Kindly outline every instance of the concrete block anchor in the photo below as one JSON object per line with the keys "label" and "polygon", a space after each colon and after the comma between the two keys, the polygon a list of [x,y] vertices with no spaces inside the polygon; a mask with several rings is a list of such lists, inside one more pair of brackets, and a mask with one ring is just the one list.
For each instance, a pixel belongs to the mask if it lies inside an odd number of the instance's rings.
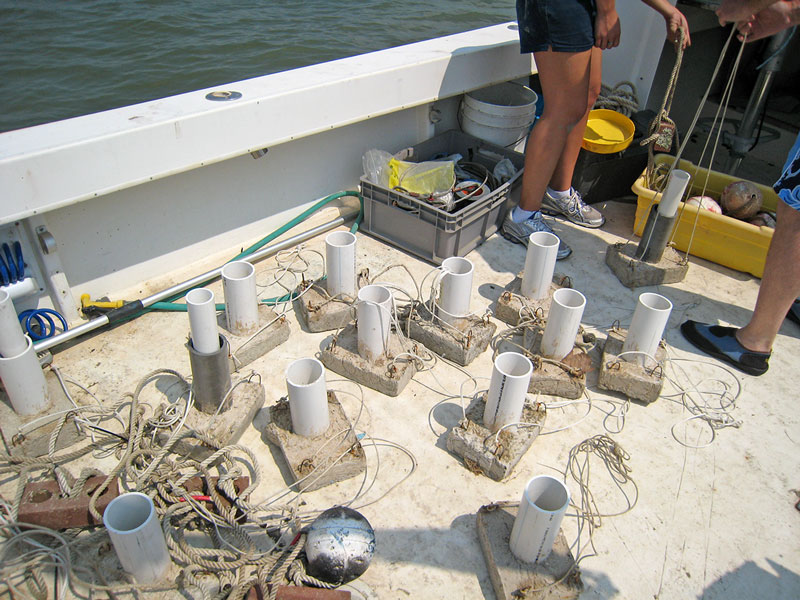
{"label": "concrete block anchor", "polygon": [[551,306],[553,293],[559,288],[572,288],[572,283],[569,277],[560,273],[555,272],[548,296],[538,300],[532,300],[521,295],[522,276],[521,272],[505,289],[497,301],[495,312],[496,318],[512,326],[518,325],[521,313],[525,314],[546,316]]}
{"label": "concrete block anchor", "polygon": [[311,283],[306,282],[297,289],[301,294],[294,302],[298,316],[310,332],[320,332],[336,330],[346,326],[354,317],[352,303],[340,298],[331,298],[326,289],[326,280]]}
{"label": "concrete block anchor", "polygon": [[269,407],[269,422],[266,427],[265,434],[268,440],[277,447],[290,470],[294,482],[298,482],[298,491],[312,491],[357,476],[366,470],[366,459],[364,451],[353,430],[351,424],[334,392],[328,389],[327,396],[330,424],[325,433],[312,437],[306,437],[293,433],[289,404],[287,398],[282,398],[275,404]]}
{"label": "concrete block anchor", "polygon": [[417,341],[433,352],[462,366],[466,366],[487,349],[496,330],[496,325],[488,320],[472,316],[460,318],[455,318],[452,324],[444,323],[433,315],[429,305],[424,304],[417,306],[410,316],[401,317],[401,327],[404,331],[408,331],[409,337]]}
{"label": "concrete block anchor", "polygon": [[617,243],[608,246],[606,253],[606,263],[622,284],[629,288],[675,283],[682,281],[685,277],[689,266],[682,256],[672,247],[665,247],[663,254],[657,262],[647,262],[635,257],[638,248],[632,244]]}
{"label": "concrete block anchor", "polygon": [[519,560],[512,554],[509,544],[511,533],[519,506],[516,502],[500,502],[480,507],[476,519],[478,536],[497,600],[544,600],[554,598],[565,600],[577,600],[584,588],[579,570],[562,530],[558,532],[551,554],[544,561],[537,563],[526,563]]}
{"label": "concrete block anchor", "polygon": [[228,329],[227,318],[225,312],[221,312],[217,318],[217,325],[225,331],[225,336],[228,340],[231,348],[230,361],[230,371],[236,371],[260,358],[286,341],[290,334],[290,329],[285,317],[279,315],[270,307],[265,304],[258,304],[259,328],[255,334],[247,335],[237,335]]}
{"label": "concrete block anchor", "polygon": [[576,366],[577,363],[591,365],[591,359],[577,343],[583,340],[583,335],[579,333],[572,351],[569,355],[560,361],[549,361],[541,356],[541,341],[544,327],[532,326],[524,328],[523,335],[523,345],[532,356],[531,360],[534,366],[528,390],[531,393],[536,393],[572,399],[580,398],[583,394],[586,386],[586,373],[588,369],[584,366]]}
{"label": "concrete block anchor", "polygon": [[319,359],[325,367],[349,379],[392,397],[398,396],[413,377],[417,370],[413,359],[410,357],[394,358],[403,353],[416,350],[407,343],[404,345],[398,333],[390,332],[387,353],[373,361],[367,361],[358,354],[358,342],[356,325],[352,323],[340,332],[320,353]]}
{"label": "concrete block anchor", "polygon": [[508,477],[513,469],[535,440],[544,424],[546,415],[544,404],[525,402],[521,419],[527,425],[511,426],[503,430],[497,435],[484,426],[483,419],[487,393],[473,399],[466,411],[466,419],[448,432],[446,444],[449,451],[463,459],[466,466],[472,471],[482,473],[493,480],[500,481]]}
{"label": "concrete block anchor", "polygon": [[[34,415],[19,415],[12,408],[4,388],[0,385],[0,436],[5,450],[10,456],[34,458],[47,454],[51,436],[61,424],[61,417],[41,419],[49,414],[57,415],[68,414],[74,407],[68,398],[55,373],[47,367],[44,372],[50,404],[42,413]],[[55,446],[56,451],[70,447],[84,437],[70,416],[57,435]]]}
{"label": "concrete block anchor", "polygon": [[654,358],[660,363],[653,367],[645,367],[634,361],[628,361],[618,356],[622,353],[627,331],[622,329],[612,329],[609,333],[604,347],[598,381],[598,386],[603,389],[619,392],[632,399],[637,400],[645,404],[649,404],[657,400],[661,393],[665,378],[661,365],[666,358],[666,349],[660,344]]}

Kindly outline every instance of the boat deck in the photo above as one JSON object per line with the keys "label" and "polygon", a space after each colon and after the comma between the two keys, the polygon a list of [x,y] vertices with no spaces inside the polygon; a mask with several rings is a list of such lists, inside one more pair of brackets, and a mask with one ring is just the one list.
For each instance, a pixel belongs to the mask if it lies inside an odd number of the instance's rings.
{"label": "boat deck", "polygon": [[[677,329],[685,318],[738,325],[746,323],[758,291],[758,279],[693,257],[683,283],[631,290],[621,285],[604,263],[607,245],[630,237],[635,206],[611,201],[602,207],[608,221],[601,230],[586,230],[558,220],[554,227],[574,249],[573,256],[555,266],[588,298],[582,324],[601,341],[615,322],[627,327],[639,292],[656,291],[668,297],[674,306],[665,334],[667,345],[666,382],[660,399],[646,406],[597,388],[598,348],[585,397],[574,401],[538,396],[548,407],[545,428],[506,481],[498,482],[471,471],[445,448],[446,433],[461,419],[460,392],[471,398],[473,377],[479,390],[487,388],[492,366],[491,348],[466,367],[455,367],[442,360],[428,361],[398,397],[391,398],[327,372],[329,389],[337,390],[347,415],[357,421],[367,459],[366,484],[358,477],[297,496],[292,492],[271,506],[293,505],[301,517],[346,502],[361,512],[374,527],[377,543],[371,565],[352,588],[354,598],[494,598],[494,592],[476,531],[476,513],[481,506],[500,501],[518,501],[525,483],[534,475],[564,473],[571,448],[596,435],[608,435],[629,454],[630,482],[619,488],[595,456],[589,486],[600,513],[621,515],[601,519],[590,538],[585,521],[580,534],[580,570],[585,589],[580,598],[674,598],[735,599],[800,597],[800,528],[798,464],[800,425],[796,403],[796,358],[800,353],[800,327],[787,321],[778,336],[769,372],[758,379],[733,372],[693,350]],[[171,369],[189,377],[188,320],[186,313],[154,312],[55,350],[53,362],[64,376],[83,385],[106,406],[114,403],[155,369]],[[471,308],[478,316],[490,309],[524,265],[524,248],[495,235],[467,256],[476,265]],[[233,375],[235,381],[255,370],[266,390],[266,407],[286,394],[285,369],[293,359],[318,355],[333,333],[304,332],[292,307],[285,307],[290,339]],[[413,295],[433,266],[359,232],[356,265],[387,282]],[[260,411],[239,442],[257,461],[262,479],[249,500],[255,505],[274,497],[290,483],[276,451],[265,439],[266,411]],[[723,386],[735,400],[726,410],[735,425],[713,431],[695,408],[708,402],[708,414],[720,405]],[[173,569],[169,586],[141,597],[198,598],[202,595]],[[308,261],[307,280],[321,276],[322,235],[305,244],[301,253]],[[84,457],[65,466],[75,476],[87,464],[109,472],[119,458]],[[171,393],[168,385],[152,384],[145,388],[140,399],[155,406]],[[571,508],[561,527],[577,554],[578,520]],[[275,257],[256,263],[259,284],[268,284],[276,274]],[[1,497],[11,499],[16,491],[16,475],[0,478]],[[114,552],[104,545],[105,576],[114,583]],[[96,401],[70,384],[75,400],[82,405]],[[187,266],[186,278],[222,263]],[[169,282],[146,282],[139,291],[140,297]],[[284,291],[274,285],[259,290],[266,296],[281,295]],[[578,485],[566,477],[574,503],[580,497]],[[222,299],[221,282],[208,285]],[[241,451],[235,452],[242,462],[251,460]],[[499,334],[507,327],[497,320]]]}

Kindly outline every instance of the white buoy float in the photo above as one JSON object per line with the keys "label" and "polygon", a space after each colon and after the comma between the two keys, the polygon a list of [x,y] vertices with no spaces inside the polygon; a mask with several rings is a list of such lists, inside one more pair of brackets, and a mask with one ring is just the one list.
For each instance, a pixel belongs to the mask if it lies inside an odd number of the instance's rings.
{"label": "white buoy float", "polygon": [[473,280],[474,266],[472,262],[464,257],[447,257],[442,263],[441,268],[443,273],[441,277],[440,292],[438,302],[438,316],[445,322],[451,324],[458,318],[463,318],[469,314]]}
{"label": "white buoy float", "polygon": [[525,263],[520,291],[523,296],[532,300],[539,300],[548,296],[555,268],[559,243],[559,238],[554,234],[542,231],[532,233],[529,237]]}
{"label": "white buoy float", "polygon": [[221,271],[228,329],[235,335],[240,336],[251,335],[259,329],[259,317],[255,273],[255,267],[247,261],[233,261],[223,266]]}
{"label": "white buoy float", "polygon": [[625,358],[644,366],[648,356],[654,358],[672,309],[672,303],[665,297],[656,293],[646,292],[639,296],[632,320],[623,345],[623,352],[633,352],[637,354]]}
{"label": "white buoy float", "polygon": [[108,532],[117,555],[123,568],[134,577],[137,583],[142,584],[154,583],[162,578],[168,570],[171,561],[163,533],[152,499],[140,492],[128,492],[120,495],[109,503],[103,514],[103,522]]}
{"label": "white buoy float", "polygon": [[545,560],[551,552],[562,521],[570,501],[569,491],[563,482],[552,476],[534,476],[525,487],[510,537],[510,550],[519,560],[529,563],[536,563]]}
{"label": "white buoy float", "polygon": [[552,301],[541,343],[541,353],[544,357],[556,360],[563,360],[573,349],[576,337],[580,324],[586,302],[584,295],[576,290],[568,288],[561,288],[554,292]]}
{"label": "white buoy float", "polygon": [[220,338],[217,325],[216,310],[214,295],[211,290],[204,288],[190,290],[186,295],[186,302],[190,325],[191,344],[197,352],[205,354],[216,353],[220,348]]}
{"label": "white buoy float", "polygon": [[329,415],[327,399],[327,390],[324,365],[318,360],[313,358],[302,358],[292,362],[287,368],[285,376],[287,385],[293,433],[306,437],[314,437],[322,434],[329,428]]}
{"label": "white buoy float", "polygon": [[358,291],[356,310],[357,314],[357,329],[358,351],[359,355],[366,360],[373,361],[387,353],[392,313],[392,294],[387,288],[379,285],[366,285]]}
{"label": "white buoy float", "polygon": [[327,272],[326,289],[331,297],[344,296],[354,299],[356,292],[356,237],[353,233],[344,231],[336,231],[327,235],[325,239],[326,249],[326,268]]}
{"label": "white buoy float", "polygon": [[483,418],[484,425],[493,432],[506,425],[520,421],[533,368],[531,361],[523,355],[515,352],[506,352],[499,355],[495,358]]}

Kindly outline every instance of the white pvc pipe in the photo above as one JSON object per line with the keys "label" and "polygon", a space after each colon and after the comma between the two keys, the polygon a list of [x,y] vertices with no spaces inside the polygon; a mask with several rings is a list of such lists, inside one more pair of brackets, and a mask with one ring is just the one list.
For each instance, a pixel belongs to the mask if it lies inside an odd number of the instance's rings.
{"label": "white pvc pipe", "polygon": [[358,291],[358,301],[356,306],[357,314],[357,334],[359,355],[366,360],[373,361],[385,354],[387,349],[391,322],[392,294],[387,288],[379,285],[366,285]]}
{"label": "white pvc pipe", "polygon": [[515,352],[506,352],[499,355],[495,358],[483,417],[484,425],[493,432],[508,424],[520,422],[526,396],[533,368],[531,361],[523,355]]}
{"label": "white pvc pipe", "polygon": [[49,394],[46,380],[31,339],[23,335],[26,346],[23,351],[15,356],[0,358],[0,376],[13,409],[18,415],[31,415],[39,413],[49,406]]}
{"label": "white pvc pipe", "polygon": [[354,299],[356,292],[356,237],[353,233],[342,231],[331,232],[325,239],[327,274],[326,290],[330,296],[343,295]]}
{"label": "white pvc pipe", "polygon": [[560,360],[564,358],[572,351],[580,324],[586,302],[585,296],[576,290],[568,288],[560,288],[554,292],[552,301],[541,343],[541,352],[544,357],[556,360]]}
{"label": "white pvc pipe", "polygon": [[190,290],[186,295],[186,302],[190,325],[192,347],[198,352],[209,354],[217,352],[220,348],[219,334],[217,324],[215,301],[213,291],[204,288]]}
{"label": "white pvc pipe", "polygon": [[531,563],[543,561],[549,556],[570,501],[569,492],[564,483],[552,476],[536,476],[531,479],[525,487],[510,538],[510,550],[521,561]]}
{"label": "white pvc pipe", "polygon": [[671,174],[665,190],[659,203],[658,209],[659,215],[669,218],[674,217],[677,211],[678,206],[683,196],[691,177],[689,173],[678,169],[674,169]]}
{"label": "white pvc pipe", "polygon": [[221,270],[228,328],[233,334],[241,336],[253,334],[259,329],[259,316],[255,272],[255,267],[247,261],[235,261],[227,264]]}
{"label": "white pvc pipe", "polygon": [[4,290],[8,293],[12,300],[24,297],[32,294],[38,292],[39,288],[38,284],[34,278],[30,277],[23,278],[23,280],[4,286]]}
{"label": "white pvc pipe", "polygon": [[329,415],[327,399],[327,390],[324,367],[319,360],[312,358],[302,358],[292,362],[287,369],[285,375],[289,399],[289,403],[293,432],[298,435],[312,437],[323,434],[329,428]]}
{"label": "white pvc pipe", "polygon": [[103,516],[103,522],[108,532],[122,567],[135,578],[136,582],[140,584],[154,583],[163,577],[169,568],[171,560],[167,548],[163,532],[152,500],[147,496],[139,492],[128,492],[120,495],[112,500],[105,509]]}
{"label": "white pvc pipe", "polygon": [[28,344],[28,342],[21,326],[10,294],[5,290],[0,290],[0,356],[5,357],[15,357],[24,352]]}
{"label": "white pvc pipe", "polygon": [[460,257],[449,257],[443,261],[441,267],[444,274],[441,278],[440,293],[438,303],[438,316],[447,323],[452,323],[458,318],[469,315],[474,269],[474,265],[470,260]]}
{"label": "white pvc pipe", "polygon": [[539,300],[548,296],[550,289],[556,262],[559,243],[559,238],[554,234],[542,231],[532,233],[529,237],[526,258],[521,286],[521,294],[527,298],[534,300]]}
{"label": "white pvc pipe", "polygon": [[623,352],[641,352],[641,354],[622,357],[644,365],[648,355],[654,357],[657,350],[672,309],[672,303],[665,297],[656,293],[646,292],[639,296],[632,320],[623,347]]}

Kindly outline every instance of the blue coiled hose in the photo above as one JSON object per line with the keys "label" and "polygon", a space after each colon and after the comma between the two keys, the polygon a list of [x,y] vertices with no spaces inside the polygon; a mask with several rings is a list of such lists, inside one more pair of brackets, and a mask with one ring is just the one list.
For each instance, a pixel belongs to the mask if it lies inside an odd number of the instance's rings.
{"label": "blue coiled hose", "polygon": [[14,241],[11,247],[8,243],[2,243],[2,253],[0,253],[0,285],[4,286],[12,284],[23,280],[25,276],[25,266],[20,241]]}
{"label": "blue coiled hose", "polygon": [[[53,336],[56,332],[56,325],[50,315],[55,316],[60,322],[64,331],[67,331],[68,325],[64,317],[55,310],[43,308],[44,309],[32,309],[21,312],[18,316],[19,320],[27,334],[35,341],[41,340]],[[32,327],[35,323],[36,328]]]}

